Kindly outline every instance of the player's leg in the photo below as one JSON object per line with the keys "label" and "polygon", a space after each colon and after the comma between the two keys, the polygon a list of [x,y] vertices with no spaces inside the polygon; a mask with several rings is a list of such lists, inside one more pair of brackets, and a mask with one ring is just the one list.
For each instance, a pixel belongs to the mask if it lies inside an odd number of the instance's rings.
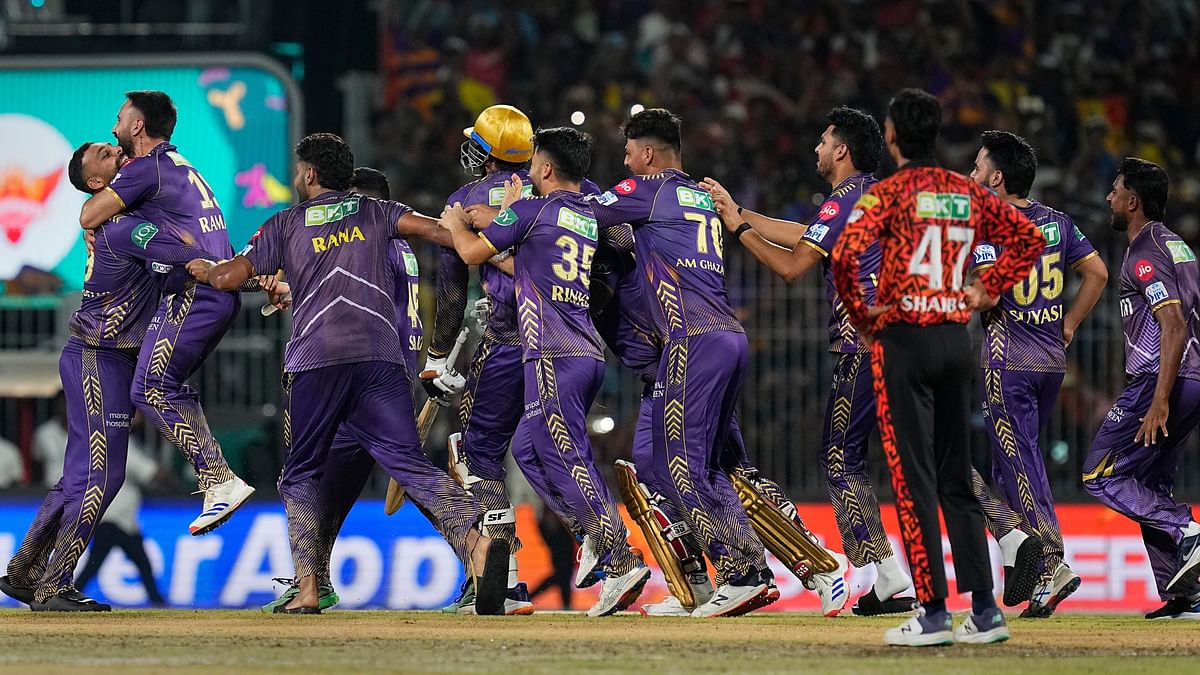
{"label": "player's leg", "polygon": [[[872,587],[857,600],[852,610],[855,614],[868,616],[912,610],[914,599],[910,596],[901,597],[900,593],[912,585],[912,581],[900,565],[882,524],[879,504],[866,469],[870,435],[877,425],[870,357],[867,353],[837,355],[825,412],[820,460],[826,474],[828,491],[846,556],[857,567],[876,566],[876,579]],[[837,607],[832,596],[833,586],[823,577],[817,590],[828,588],[823,594],[823,609]]]}
{"label": "player's leg", "polygon": [[113,350],[99,350],[68,342],[59,363],[68,413],[68,439],[64,461],[63,489],[65,500],[53,554],[44,572],[36,583],[32,608],[36,611],[106,611],[110,608],[80,594],[73,586],[76,564],[90,540],[101,517],[124,481],[129,428],[134,411],[128,395],[135,359],[131,353]]}
{"label": "player's leg", "polygon": [[974,643],[1007,641],[1009,634],[1003,614],[995,602],[990,561],[982,510],[971,489],[970,433],[971,384],[975,361],[966,327],[958,324],[946,324],[932,329],[933,350],[941,356],[933,380],[935,407],[934,448],[940,503],[953,556],[958,593],[972,593],[972,612],[955,633],[956,641]]}
{"label": "player's leg", "polygon": [[885,632],[886,643],[904,646],[924,646],[951,643],[953,639],[951,616],[944,608],[948,591],[944,569],[938,509],[939,503],[934,452],[934,391],[926,370],[933,355],[917,326],[891,325],[877,336],[872,348],[872,370],[881,440],[889,466],[902,537],[921,611],[899,627]]}
{"label": "player's leg", "polygon": [[206,493],[203,512],[188,527],[193,535],[204,534],[223,523],[255,491],[231,471],[210,429],[196,391],[185,383],[216,347],[236,316],[240,305],[239,295],[190,287],[183,292],[166,297],[144,337],[131,392],[134,403],[152,425],[180,451],[195,469],[199,488]]}
{"label": "player's leg", "polygon": [[343,369],[354,382],[354,392],[346,421],[347,428],[439,530],[462,560],[466,561],[468,574],[476,579],[476,612],[480,614],[503,614],[510,549],[506,542],[481,535],[477,528],[485,511],[479,502],[446,473],[432,464],[421,447],[413,413],[409,380],[403,365],[382,362],[365,362]]}
{"label": "player's leg", "polygon": [[712,599],[694,611],[692,616],[717,616],[751,610],[769,593],[770,571],[765,566],[765,550],[752,528],[743,505],[723,468],[731,419],[740,393],[748,357],[748,347],[744,333],[717,331],[668,342],[658,379],[666,383],[661,405],[654,404],[655,431],[665,434],[658,469],[670,477],[670,497],[693,529],[717,571],[718,590]]}
{"label": "player's leg", "polygon": [[554,484],[575,521],[594,544],[605,573],[599,600],[588,612],[589,616],[604,616],[628,607],[637,597],[649,576],[649,570],[628,546],[628,535],[612,494],[594,461],[586,426],[586,416],[603,380],[604,363],[588,357],[569,358],[539,358],[525,362],[526,420],[535,450],[550,481]]}
{"label": "player's leg", "polygon": [[10,597],[28,605],[33,601],[33,587],[45,571],[61,524],[65,497],[63,487],[64,481],[60,478],[44,499],[23,539],[21,544],[8,563],[6,576],[0,578],[0,590]]}
{"label": "player's leg", "polygon": [[[1004,571],[1004,603],[1008,606],[1014,606],[1029,599],[1039,577],[1042,554],[1040,538],[1024,531],[1024,519],[990,489],[981,474],[972,466],[971,471],[971,490],[983,513],[985,525],[1000,546]],[[1006,427],[1002,427],[1007,438],[1011,441],[1011,433]],[[989,425],[994,432],[994,425]]]}

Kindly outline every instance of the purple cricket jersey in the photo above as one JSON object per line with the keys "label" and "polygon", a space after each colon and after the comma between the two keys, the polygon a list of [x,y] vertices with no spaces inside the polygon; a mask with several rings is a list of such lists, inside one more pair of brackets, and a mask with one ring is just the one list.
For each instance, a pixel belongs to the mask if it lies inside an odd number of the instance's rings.
{"label": "purple cricket jersey", "polygon": [[605,192],[590,199],[600,226],[630,223],[636,232],[635,248],[639,264],[646,274],[649,288],[656,300],[653,304],[656,329],[663,338],[680,338],[715,331],[745,332],[732,309],[725,286],[723,255],[722,224],[714,209],[711,195],[682,171],[669,169],[659,174],[627,178]]}
{"label": "purple cricket jersey", "polygon": [[496,252],[514,247],[514,283],[516,294],[517,318],[524,345],[525,361],[548,357],[590,357],[603,361],[602,346],[588,312],[590,297],[589,277],[597,244],[598,229],[590,204],[580,193],[559,190],[544,196],[519,200],[499,214],[479,236]]}
{"label": "purple cricket jersey", "polygon": [[[822,205],[813,221],[806,229],[800,241],[821,253],[827,297],[831,305],[830,326],[830,351],[836,353],[866,353],[869,349],[861,343],[835,288],[830,255],[837,240],[844,228],[856,202],[878,181],[871,174],[854,174],[841,181]],[[875,287],[881,256],[879,242],[875,241],[860,255],[859,280],[867,305],[874,304]]]}
{"label": "purple cricket jersey", "polygon": [[1200,271],[1195,254],[1184,241],[1161,222],[1154,221],[1147,224],[1129,245],[1122,264],[1120,282],[1120,306],[1126,346],[1126,373],[1131,376],[1158,373],[1161,329],[1153,313],[1170,304],[1180,304],[1187,327],[1187,339],[1178,377],[1200,381],[1200,299]]}
{"label": "purple cricket jersey", "polygon": [[[1066,351],[1063,341],[1062,325],[1066,312],[1063,294],[1067,266],[1074,268],[1098,254],[1070,216],[1031,199],[1028,207],[1014,207],[1042,231],[1047,243],[1044,252],[1028,277],[1000,296],[997,306],[981,316],[985,332],[981,358],[983,367],[1040,372],[1064,373],[1066,369]],[[1002,247],[981,241],[973,251],[972,273],[977,274],[994,263]]]}
{"label": "purple cricket jersey", "polygon": [[[594,325],[607,346],[624,366],[634,371],[645,381],[655,380],[662,351],[661,341],[655,330],[650,298],[644,276],[638,266],[632,250],[632,234],[627,226],[605,228],[593,264],[591,278],[592,288],[602,287],[611,298],[603,308],[592,313]],[[609,235],[619,233],[615,242]]]}
{"label": "purple cricket jersey", "polygon": [[89,346],[99,348],[135,349],[140,347],[147,327],[159,306],[161,283],[171,272],[184,269],[184,263],[198,257],[205,257],[206,252],[186,244],[168,228],[160,229],[137,213],[115,216],[98,229],[93,253],[89,256],[80,308],[69,319],[69,333]]}
{"label": "purple cricket jersey", "polygon": [[212,190],[200,175],[177,150],[175,146],[165,142],[154,147],[147,156],[132,159],[125,163],[106,189],[112,192],[121,203],[124,211],[137,210],[144,219],[160,228],[172,228],[176,235],[186,243],[201,249],[211,256],[223,260],[232,258],[233,250],[229,241],[223,214]]}
{"label": "purple cricket jersey", "polygon": [[395,275],[387,253],[391,240],[397,238],[396,221],[413,210],[398,202],[381,200],[345,192],[331,191],[280,212],[268,219],[241,252],[254,266],[256,274],[272,274],[282,267],[288,278],[293,299],[293,333],[285,352],[284,371],[294,373],[338,364],[371,361],[405,364],[396,327]]}
{"label": "purple cricket jersey", "polygon": [[387,248],[388,260],[393,270],[394,280],[394,301],[395,315],[402,351],[412,354],[411,362],[415,362],[422,348],[423,328],[419,312],[419,268],[418,261],[407,241],[398,238],[392,240]]}

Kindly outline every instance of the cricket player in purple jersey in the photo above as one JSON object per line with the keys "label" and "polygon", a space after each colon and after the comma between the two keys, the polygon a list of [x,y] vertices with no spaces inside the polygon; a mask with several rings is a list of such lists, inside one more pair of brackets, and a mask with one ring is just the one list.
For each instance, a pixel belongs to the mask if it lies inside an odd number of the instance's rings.
{"label": "cricket player in purple jersey", "polygon": [[431,465],[420,446],[415,423],[410,382],[396,325],[394,300],[395,277],[386,253],[391,239],[415,235],[445,246],[449,238],[428,218],[397,202],[377,200],[348,192],[354,159],[347,144],[333,134],[312,134],[298,143],[295,188],[301,203],[272,216],[237,257],[215,266],[206,260],[194,260],[187,265],[194,277],[226,290],[255,275],[256,270],[285,270],[293,298],[293,335],[286,348],[284,368],[291,382],[288,409],[292,442],[278,486],[285,505],[299,591],[289,603],[275,608],[275,613],[320,613],[320,595],[316,577],[322,570],[330,512],[319,488],[336,430],[348,430],[440,530],[476,579],[478,614],[502,614],[509,552],[507,543],[483,536],[475,529],[484,513],[479,503],[443,471]]}
{"label": "cricket player in purple jersey", "polygon": [[[0,590],[38,611],[110,611],[110,607],[83,596],[73,585],[74,570],[100,519],[124,481],[130,423],[135,411],[129,393],[141,340],[158,307],[161,282],[171,277],[171,272],[204,251],[186,244],[169,226],[157,227],[136,212],[117,216],[99,227],[88,261],[81,305],[68,322],[70,335],[58,365],[68,408],[67,443],[63,475],[46,497],[0,583]],[[74,153],[67,170],[74,187],[90,194],[105,188],[125,158],[121,149],[108,144],[86,143]]]}
{"label": "cricket player in purple jersey", "polygon": [[523,181],[515,176],[508,184],[500,213],[481,233],[469,228],[470,215],[457,203],[444,213],[441,223],[453,233],[455,249],[467,264],[479,264],[501,251],[513,248],[517,320],[523,342],[525,398],[524,419],[540,467],[579,527],[594,541],[605,572],[599,599],[587,616],[606,616],[634,603],[651,573],[628,545],[626,530],[613,497],[593,459],[585,418],[603,379],[604,359],[600,342],[587,311],[590,301],[589,278],[599,233],[589,204],[578,191],[591,159],[592,137],[572,128],[539,129],[534,136],[534,151],[529,176],[539,197],[518,200]]}
{"label": "cricket player in purple jersey", "polygon": [[1145,160],[1127,157],[1120,165],[1107,200],[1111,208],[1113,229],[1127,233],[1129,245],[1121,265],[1120,296],[1128,384],[1104,419],[1083,465],[1083,486],[1103,504],[1139,523],[1163,606],[1145,615],[1147,619],[1200,618],[1200,527],[1187,504],[1179,503],[1171,493],[1186,440],[1200,421],[1200,273],[1194,251],[1163,223],[1169,180],[1164,168]]}
{"label": "cricket player in purple jersey", "polygon": [[[182,290],[165,294],[159,311],[146,333],[131,391],[135,405],[165,438],[172,442],[194,467],[200,490],[205,493],[203,512],[188,526],[192,535],[202,535],[222,524],[255,490],[232,473],[211,431],[199,401],[199,393],[186,384],[219,342],[240,310],[240,295],[189,283]],[[182,239],[221,261],[233,256],[222,212],[210,186],[169,141],[176,123],[176,110],[170,98],[161,91],[131,91],[119,111],[113,133],[129,160],[109,185],[84,203],[79,220],[85,229],[93,229],[119,213],[136,209],[153,226],[174,228]]]}
{"label": "cricket player in purple jersey", "polygon": [[[973,481],[990,531],[1000,544],[1005,570],[1004,603],[1010,607],[1029,599],[1023,617],[1047,617],[1078,588],[1081,578],[1064,563],[1063,542],[1038,436],[1049,421],[1066,369],[1066,351],[1078,327],[1099,299],[1108,281],[1108,268],[1070,216],[1028,198],[1037,167],[1037,155],[1024,139],[1006,131],[985,131],[970,177],[1008,202],[1041,229],[1048,245],[1029,277],[1001,295],[996,307],[980,315],[984,328],[981,362],[985,394],[984,412],[992,442],[993,481],[1000,494],[1001,505],[979,477]],[[980,273],[996,260],[998,247],[983,241],[973,251],[972,273]],[[1083,281],[1068,309],[1066,304],[1064,272],[1068,266],[1080,275]]]}
{"label": "cricket player in purple jersey", "polygon": [[723,583],[709,601],[693,610],[696,617],[737,614],[766,603],[772,574],[766,564],[764,550],[721,463],[730,424],[743,380],[749,348],[743,330],[730,305],[725,287],[720,220],[713,209],[711,196],[681,170],[679,118],[663,108],[636,113],[621,127],[626,141],[625,166],[634,174],[590,202],[602,228],[627,222],[634,228],[636,256],[654,300],[652,304],[655,331],[665,342],[656,380],[665,386],[663,398],[653,398],[653,426],[656,473],[668,477],[667,496],[705,547]]}
{"label": "cricket player in purple jersey", "polygon": [[[845,553],[856,568],[875,566],[876,582],[851,608],[855,614],[868,616],[911,611],[915,598],[899,595],[913,583],[899,564],[882,525],[878,500],[865,469],[870,435],[876,427],[875,404],[869,351],[852,326],[834,285],[829,256],[858,200],[877,182],[872,173],[879,167],[884,142],[877,122],[868,113],[842,106],[829,112],[828,124],[815,148],[817,174],[832,184],[832,191],[809,225],[771,218],[740,207],[723,186],[708,178],[701,185],[712,192],[714,203],[728,231],[753,255],[790,283],[820,264],[826,283],[826,294],[831,307],[829,328],[830,352],[837,356],[824,419],[821,461]],[[860,258],[859,281],[868,303],[872,303],[880,258],[879,244],[875,242]],[[847,594],[827,585],[829,574],[816,579],[826,617],[838,614],[846,603]]]}
{"label": "cricket player in purple jersey", "polygon": [[[317,576],[320,609],[325,610],[337,604],[339,598],[332,584],[330,565],[332,550],[341,526],[366,484],[376,464],[375,459],[360,446],[349,430],[338,428],[318,487],[332,517],[323,524],[327,529],[322,539]],[[387,249],[388,260],[394,276],[393,299],[396,325],[410,381],[416,372],[423,336],[423,331],[417,304],[419,296],[419,270],[417,261],[407,241],[393,238]],[[357,167],[352,175],[350,192],[386,201],[392,199],[387,176],[378,170],[366,167]],[[276,606],[288,604],[300,590],[294,580],[289,580],[288,587],[280,597],[262,607],[263,613],[273,613]]]}

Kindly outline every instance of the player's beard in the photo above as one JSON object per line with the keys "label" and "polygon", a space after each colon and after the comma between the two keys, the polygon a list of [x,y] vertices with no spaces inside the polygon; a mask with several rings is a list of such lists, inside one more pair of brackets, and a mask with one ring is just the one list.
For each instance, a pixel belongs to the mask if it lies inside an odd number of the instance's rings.
{"label": "player's beard", "polygon": [[123,137],[118,133],[114,132],[114,136],[125,156],[131,158],[135,156],[132,140],[132,137]]}
{"label": "player's beard", "polygon": [[1123,214],[1120,214],[1113,212],[1110,219],[1110,225],[1113,230],[1120,232],[1127,232],[1129,225],[1128,217]]}
{"label": "player's beard", "polygon": [[828,181],[833,173],[832,159],[827,156],[822,156],[818,155],[818,159],[816,169],[818,176],[824,180]]}

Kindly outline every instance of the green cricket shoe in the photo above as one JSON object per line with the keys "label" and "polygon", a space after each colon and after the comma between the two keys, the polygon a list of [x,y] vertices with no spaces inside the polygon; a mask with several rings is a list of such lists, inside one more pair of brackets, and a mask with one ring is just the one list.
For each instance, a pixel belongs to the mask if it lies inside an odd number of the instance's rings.
{"label": "green cricket shoe", "polygon": [[[289,585],[280,597],[273,601],[262,606],[261,611],[268,614],[275,613],[276,607],[286,606],[299,592],[299,587],[293,583],[293,579],[275,578],[276,582]],[[322,612],[336,605],[341,600],[331,585],[320,585],[319,608]]]}
{"label": "green cricket shoe", "polygon": [[475,591],[473,578],[468,576],[460,589],[459,597],[441,610],[444,613],[457,614],[464,606],[473,606],[475,602]]}

